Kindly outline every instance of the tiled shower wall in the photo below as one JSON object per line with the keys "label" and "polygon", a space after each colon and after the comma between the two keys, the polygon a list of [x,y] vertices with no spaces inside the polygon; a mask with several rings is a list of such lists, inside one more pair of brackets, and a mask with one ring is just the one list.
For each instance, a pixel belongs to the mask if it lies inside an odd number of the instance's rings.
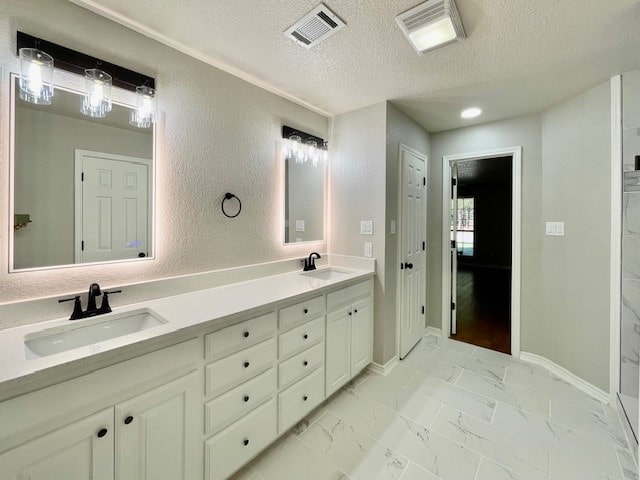
{"label": "tiled shower wall", "polygon": [[[630,191],[626,187],[623,196],[623,211],[622,266],[622,293],[623,297],[621,339],[621,383],[620,388],[621,400],[634,432],[638,438],[638,403],[640,370],[639,365],[640,343],[640,191]],[[640,155],[640,70],[623,75],[623,168],[626,173],[635,170],[635,157]]]}

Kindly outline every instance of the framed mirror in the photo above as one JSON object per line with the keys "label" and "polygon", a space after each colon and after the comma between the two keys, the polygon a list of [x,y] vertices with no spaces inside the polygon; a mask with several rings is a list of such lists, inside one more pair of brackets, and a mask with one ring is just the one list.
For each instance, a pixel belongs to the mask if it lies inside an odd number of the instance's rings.
{"label": "framed mirror", "polygon": [[325,217],[327,168],[323,161],[316,165],[311,162],[298,163],[292,158],[285,158],[285,205],[284,243],[289,244],[321,241],[325,240]]}
{"label": "framed mirror", "polygon": [[20,100],[18,74],[10,72],[2,76],[8,77],[10,138],[9,147],[10,184],[9,195],[9,272],[102,262],[114,262],[151,259],[154,255],[154,149],[155,127],[141,128],[129,124],[130,112],[135,104],[134,93],[113,87],[112,109],[103,119],[84,116],[79,110],[83,98],[81,77],[63,72],[56,77],[64,79],[64,85],[56,85],[51,105],[36,105]]}

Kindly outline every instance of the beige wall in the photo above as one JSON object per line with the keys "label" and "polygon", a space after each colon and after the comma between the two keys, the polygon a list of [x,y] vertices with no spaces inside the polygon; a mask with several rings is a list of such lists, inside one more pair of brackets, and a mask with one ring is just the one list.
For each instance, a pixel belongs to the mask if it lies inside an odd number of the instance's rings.
{"label": "beige wall", "polygon": [[[521,350],[546,357],[607,392],[609,387],[609,327],[610,145],[610,87],[606,83],[537,115],[526,116],[432,135],[432,155],[429,167],[429,243],[439,254],[430,256],[429,275],[432,281],[428,289],[428,323],[435,327],[441,327],[442,309],[441,291],[442,207],[442,156],[513,146],[523,146],[522,171],[522,257]],[[566,237],[549,237],[544,235],[544,221],[565,221]]]}
{"label": "beige wall", "polygon": [[[157,81],[159,116],[157,151],[157,260],[96,267],[84,266],[46,271],[8,274],[6,222],[0,233],[0,303],[85,290],[91,281],[96,281],[105,287],[223,268],[308,255],[310,250],[326,251],[325,242],[301,246],[282,246],[284,192],[282,164],[276,161],[275,151],[283,122],[325,138],[328,133],[328,120],[324,117],[160,44],[63,0],[4,0],[0,12],[0,62],[4,65],[15,65],[15,31],[20,30],[155,77]],[[243,201],[243,213],[235,220],[226,219],[220,211],[220,200],[226,191],[236,193]],[[8,161],[3,157],[0,167],[1,218],[7,218]],[[3,145],[7,140],[8,125],[1,125]]]}

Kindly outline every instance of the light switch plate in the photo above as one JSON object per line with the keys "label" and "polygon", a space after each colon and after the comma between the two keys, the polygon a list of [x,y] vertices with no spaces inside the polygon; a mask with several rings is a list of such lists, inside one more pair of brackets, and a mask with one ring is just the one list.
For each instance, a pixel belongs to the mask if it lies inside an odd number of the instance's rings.
{"label": "light switch plate", "polygon": [[546,235],[551,236],[563,236],[565,235],[564,228],[564,222],[546,222]]}
{"label": "light switch plate", "polygon": [[373,222],[371,221],[361,221],[360,229],[360,233],[363,235],[373,235]]}
{"label": "light switch plate", "polygon": [[372,256],[372,243],[368,242],[365,242],[364,245],[364,256],[368,258],[371,258]]}
{"label": "light switch plate", "polygon": [[305,221],[303,220],[296,220],[296,232],[304,232],[305,230]]}
{"label": "light switch plate", "polygon": [[395,220],[391,220],[390,225],[390,234],[395,235],[396,233],[396,222]]}

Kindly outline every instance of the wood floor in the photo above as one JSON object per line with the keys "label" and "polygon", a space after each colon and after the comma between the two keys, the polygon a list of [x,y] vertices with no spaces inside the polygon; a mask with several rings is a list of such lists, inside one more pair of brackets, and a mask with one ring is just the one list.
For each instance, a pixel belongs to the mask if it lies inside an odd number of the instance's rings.
{"label": "wood floor", "polygon": [[456,340],[509,354],[511,341],[510,335],[511,271],[506,269],[499,269],[475,267],[459,267],[457,278],[457,334],[450,337]]}

